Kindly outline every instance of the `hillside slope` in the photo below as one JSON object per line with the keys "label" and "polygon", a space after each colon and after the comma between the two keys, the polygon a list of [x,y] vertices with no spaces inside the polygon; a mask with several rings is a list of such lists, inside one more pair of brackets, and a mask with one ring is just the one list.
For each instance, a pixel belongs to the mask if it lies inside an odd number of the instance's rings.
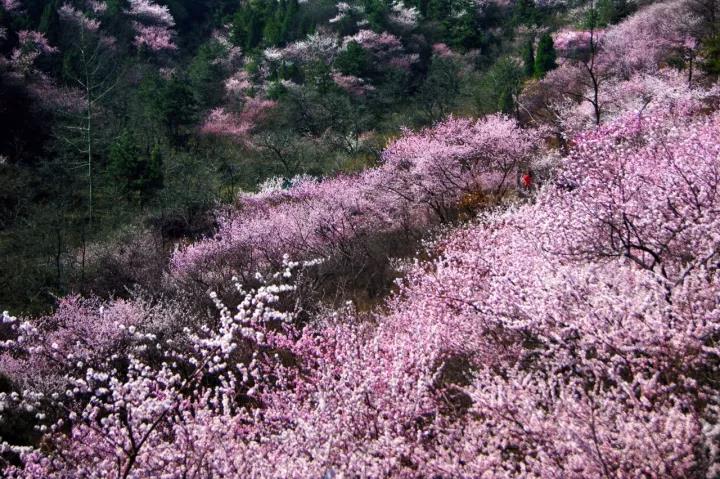
{"label": "hillside slope", "polygon": [[[473,119],[450,117],[418,131],[406,130],[383,151],[380,164],[360,172],[323,179],[300,177],[253,194],[243,194],[219,212],[217,234],[177,248],[159,289],[113,300],[67,296],[53,314],[35,320],[2,314],[0,364],[8,392],[1,392],[4,473],[11,477],[687,477],[715,477],[720,473],[719,382],[720,352],[720,89],[711,72],[690,66],[707,60],[695,36],[707,28],[707,19],[693,15],[697,3],[677,0],[647,5],[615,27],[567,28],[556,33],[556,68],[529,82],[517,97],[515,117],[499,114]],[[358,293],[375,285],[372,304],[359,304]]]}

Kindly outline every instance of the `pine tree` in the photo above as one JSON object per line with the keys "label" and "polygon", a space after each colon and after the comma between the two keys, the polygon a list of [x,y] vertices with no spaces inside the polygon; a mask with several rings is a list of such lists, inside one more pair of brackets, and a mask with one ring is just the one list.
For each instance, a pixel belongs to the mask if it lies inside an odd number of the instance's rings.
{"label": "pine tree", "polygon": [[429,0],[417,0],[417,6],[418,10],[422,17],[427,17],[429,9]]}
{"label": "pine tree", "polygon": [[133,137],[128,130],[124,130],[115,140],[111,146],[109,158],[110,162],[109,167],[110,171],[129,201],[132,197],[133,193],[138,190],[138,180],[142,179],[144,167],[140,152],[134,141]]}
{"label": "pine tree", "polygon": [[534,65],[534,73],[535,77],[540,78],[544,76],[548,72],[556,68],[557,67],[556,58],[556,53],[552,37],[546,33],[541,38],[538,44]]}
{"label": "pine tree", "polygon": [[702,55],[703,60],[701,66],[706,73],[716,76],[720,76],[720,34],[708,38],[703,42]]}
{"label": "pine tree", "polygon": [[124,130],[115,140],[110,149],[110,172],[128,200],[139,199],[141,205],[146,205],[156,192],[163,188],[164,183],[163,162],[162,154],[158,145],[154,146],[150,153],[142,153],[129,130]]}
{"label": "pine tree", "polygon": [[533,76],[535,67],[535,59],[533,42],[532,40],[528,40],[523,50],[522,57],[523,57],[524,73],[527,78]]}
{"label": "pine tree", "polygon": [[189,82],[174,75],[153,92],[153,97],[149,102],[156,119],[165,127],[165,132],[174,145],[182,145],[186,139],[188,132],[196,122],[197,103]]}
{"label": "pine tree", "polygon": [[149,160],[146,165],[143,177],[138,185],[142,204],[147,204],[154,194],[163,188],[164,184],[163,163],[162,154],[158,145],[155,145],[151,152]]}
{"label": "pine tree", "polygon": [[448,18],[452,12],[452,0],[429,0],[427,7],[427,14],[428,18],[435,20],[440,21],[444,20]]}
{"label": "pine tree", "polygon": [[482,49],[483,43],[485,39],[482,27],[478,23],[478,18],[474,12],[477,10],[466,4],[465,9],[462,13],[455,16],[445,22],[449,31],[450,42],[453,46],[468,49]]}
{"label": "pine tree", "polygon": [[50,44],[54,45],[58,44],[60,32],[60,21],[58,13],[58,0],[53,0],[46,5],[43,10],[38,26],[38,31],[42,32],[48,40]]}
{"label": "pine tree", "polygon": [[195,57],[190,64],[188,68],[188,77],[193,94],[195,98],[195,103],[199,109],[208,109],[222,102],[224,94],[224,87],[220,80],[222,77],[222,69],[217,60],[223,53],[223,49],[216,43],[212,42],[208,42],[200,46]]}
{"label": "pine tree", "polygon": [[273,2],[268,2],[265,10],[263,16],[265,20],[263,30],[263,39],[265,44],[270,45],[277,45],[281,43],[282,39],[282,28],[286,6],[285,0],[283,0],[279,3]]}
{"label": "pine tree", "polygon": [[281,40],[282,44],[295,40],[298,36],[297,26],[298,22],[299,4],[298,0],[288,0],[286,8],[284,13],[284,17],[281,29]]}
{"label": "pine tree", "polygon": [[598,0],[595,6],[589,10],[589,15],[594,15],[595,27],[605,27],[612,24],[616,24],[632,12],[632,7],[628,4],[627,0]]}
{"label": "pine tree", "polygon": [[597,5],[594,10],[596,17],[596,21],[595,23],[597,27],[605,27],[613,22],[615,15],[615,4],[613,0],[598,0]]}
{"label": "pine tree", "polygon": [[504,88],[501,93],[499,97],[498,106],[499,111],[506,114],[510,114],[514,113],[515,109],[515,102],[510,88]]}
{"label": "pine tree", "polygon": [[264,24],[262,14],[258,9],[251,7],[247,23],[247,36],[245,44],[246,50],[252,50],[259,46],[262,41],[263,37]]}
{"label": "pine tree", "polygon": [[516,25],[529,25],[538,24],[538,12],[534,2],[531,0],[519,0],[514,4],[512,22]]}
{"label": "pine tree", "polygon": [[370,29],[383,30],[387,28],[387,19],[389,11],[389,4],[381,0],[365,0],[365,11]]}
{"label": "pine tree", "polygon": [[246,4],[237,11],[233,20],[232,28],[231,32],[233,41],[236,45],[240,46],[247,50],[252,50],[259,46],[263,39],[263,34],[265,26],[265,15],[268,8],[274,8],[275,2],[268,2],[268,4],[258,1],[252,0]]}
{"label": "pine tree", "polygon": [[345,50],[340,53],[335,61],[335,67],[345,74],[361,77],[366,75],[370,65],[368,53],[361,45],[354,41],[352,41],[347,46]]}

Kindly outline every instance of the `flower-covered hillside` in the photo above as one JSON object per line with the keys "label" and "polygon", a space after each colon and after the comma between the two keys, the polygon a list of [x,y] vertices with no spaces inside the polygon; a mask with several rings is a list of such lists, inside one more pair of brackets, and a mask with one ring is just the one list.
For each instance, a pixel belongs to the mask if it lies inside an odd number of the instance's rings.
{"label": "flower-covered hillside", "polygon": [[[233,208],[225,208],[215,235],[175,250],[161,292],[136,291],[126,299],[107,300],[66,297],[55,312],[35,320],[3,313],[0,334],[2,473],[17,478],[120,477],[252,477],[715,478],[720,472],[720,97],[714,78],[670,69],[677,45],[671,41],[645,63],[606,73],[613,101],[598,109],[595,85],[571,84],[579,98],[560,90],[524,96],[526,124],[499,114],[477,119],[450,118],[417,132],[407,131],[385,149],[380,164],[363,172],[318,180],[306,178],[238,198]],[[332,282],[338,264],[357,277],[374,268],[393,268],[399,277],[371,308],[363,308],[339,287],[331,299],[318,293],[320,279]],[[557,71],[592,72],[595,32],[567,34]],[[648,18],[679,6],[675,3],[651,6],[603,33],[605,39],[626,28],[633,34],[650,31]],[[578,54],[573,42],[590,42],[590,56]],[[205,308],[197,293],[206,293],[215,309]],[[560,76],[529,83],[529,91]]]}
{"label": "flower-covered hillside", "polygon": [[[94,363],[92,367],[69,364],[67,397],[49,400],[69,410],[73,434],[66,437],[67,417],[51,427],[50,437],[63,454],[23,451],[26,466],[15,474],[37,477],[63,477],[86,474],[111,475],[128,467],[131,477],[166,474],[290,477],[325,476],[503,476],[712,477],[716,468],[720,312],[718,308],[720,173],[719,115],[699,118],[631,115],[580,136],[553,184],[542,190],[535,203],[484,216],[437,243],[438,259],[412,268],[399,293],[371,322],[354,317],[352,309],[326,315],[301,328],[294,322],[281,297],[292,292],[280,275],[247,296],[235,314],[224,308],[219,326],[201,328],[178,343],[158,338],[148,318],[133,321],[126,338],[131,369],[118,369],[117,358]],[[30,346],[26,354],[64,358],[56,342],[49,348]],[[49,401],[28,391],[17,399],[29,410]],[[7,345],[36,344],[30,326],[19,326],[28,339]],[[256,350],[244,360],[241,350]]]}

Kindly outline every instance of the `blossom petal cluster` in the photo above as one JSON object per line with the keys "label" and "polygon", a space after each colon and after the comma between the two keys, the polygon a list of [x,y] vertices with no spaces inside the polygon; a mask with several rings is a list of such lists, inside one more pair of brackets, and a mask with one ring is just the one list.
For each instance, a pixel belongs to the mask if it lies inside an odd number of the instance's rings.
{"label": "blossom petal cluster", "polygon": [[174,50],[178,48],[174,41],[174,31],[175,21],[167,6],[159,5],[149,0],[130,0],[130,8],[126,13],[136,20],[132,23],[136,31],[134,43],[137,48],[145,47],[152,51]]}

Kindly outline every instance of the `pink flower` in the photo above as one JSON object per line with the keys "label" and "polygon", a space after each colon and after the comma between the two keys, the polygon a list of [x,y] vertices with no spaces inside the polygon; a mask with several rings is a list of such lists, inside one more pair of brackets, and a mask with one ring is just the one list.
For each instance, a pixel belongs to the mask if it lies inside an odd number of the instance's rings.
{"label": "pink flower", "polygon": [[171,30],[164,26],[156,25],[150,25],[148,26],[135,22],[134,26],[137,33],[133,43],[139,48],[146,47],[152,51],[171,50],[176,50],[178,46],[174,43],[173,34]]}
{"label": "pink flower", "polygon": [[174,34],[172,28],[176,24],[167,6],[158,5],[149,0],[130,0],[130,9],[127,13],[137,19],[132,23],[136,32],[134,43],[138,48],[145,47],[152,51],[173,50],[178,49],[173,40]]}

